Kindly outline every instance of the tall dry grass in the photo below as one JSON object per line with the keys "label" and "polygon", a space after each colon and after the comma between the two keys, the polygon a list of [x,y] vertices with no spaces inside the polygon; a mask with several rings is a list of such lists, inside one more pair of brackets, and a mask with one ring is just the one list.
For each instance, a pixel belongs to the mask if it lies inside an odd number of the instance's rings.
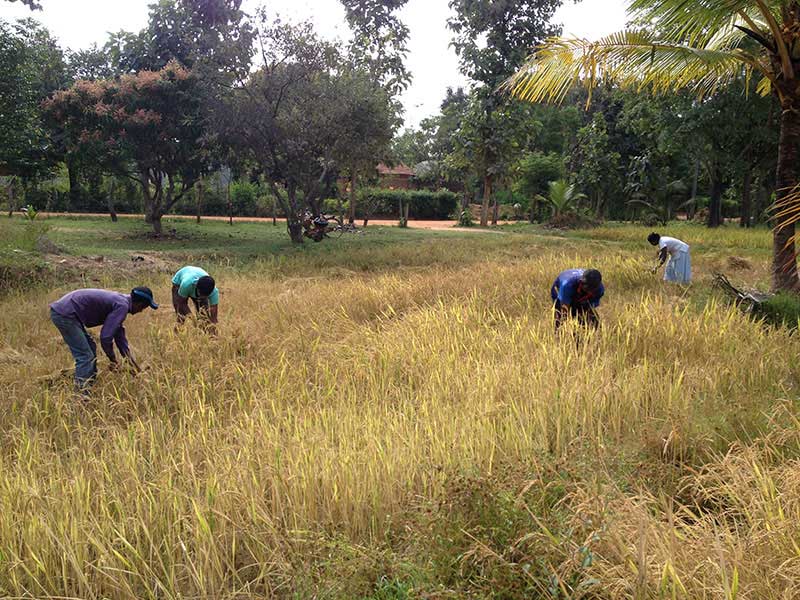
{"label": "tall dry grass", "polygon": [[[646,598],[791,598],[800,584],[796,417],[799,341],[785,330],[768,330],[712,300],[702,309],[680,288],[666,288],[646,273],[643,262],[618,250],[593,258],[545,249],[535,256],[392,273],[265,280],[231,271],[222,279],[221,336],[211,341],[191,326],[174,333],[169,307],[128,320],[129,339],[149,370],[139,377],[104,372],[91,400],[83,404],[72,395],[68,381],[50,385],[38,378],[70,364],[66,350],[46,316],[46,304],[60,292],[19,294],[0,305],[0,383],[3,389],[0,429],[0,595],[14,597],[135,598],[353,597],[365,590],[354,563],[370,564],[370,575],[413,560],[403,553],[427,543],[415,521],[415,506],[442,506],[452,499],[452,483],[467,472],[487,477],[507,469],[526,474],[542,461],[566,469],[578,452],[590,467],[558,502],[564,531],[545,525],[521,532],[511,553],[453,552],[454,579],[469,565],[495,561],[541,597]],[[571,334],[553,336],[548,288],[560,268],[590,263],[604,271],[608,293],[602,309],[603,328],[576,343]],[[650,474],[624,477],[612,465],[617,455],[632,452]],[[170,297],[167,279],[152,284],[160,301]],[[674,486],[669,497],[641,486],[649,478],[663,490]],[[538,556],[538,571],[524,570],[527,556]],[[537,505],[515,504],[537,521]]]}

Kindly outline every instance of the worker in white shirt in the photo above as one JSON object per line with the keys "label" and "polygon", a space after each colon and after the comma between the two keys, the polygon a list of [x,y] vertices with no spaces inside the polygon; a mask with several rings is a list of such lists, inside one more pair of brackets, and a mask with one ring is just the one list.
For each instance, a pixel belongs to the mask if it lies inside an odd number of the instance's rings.
{"label": "worker in white shirt", "polygon": [[651,245],[659,247],[658,258],[659,263],[652,269],[654,273],[668,261],[664,274],[664,280],[679,283],[691,283],[691,270],[690,249],[689,245],[678,239],[666,236],[662,236],[655,232],[648,235],[648,241]]}

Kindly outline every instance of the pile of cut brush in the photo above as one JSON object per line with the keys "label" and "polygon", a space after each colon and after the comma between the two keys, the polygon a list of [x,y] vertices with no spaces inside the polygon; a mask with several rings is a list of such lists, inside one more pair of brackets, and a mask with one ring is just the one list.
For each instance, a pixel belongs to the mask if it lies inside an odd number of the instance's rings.
{"label": "pile of cut brush", "polygon": [[770,294],[754,290],[737,289],[723,274],[714,273],[714,286],[721,290],[733,299],[734,303],[752,317],[761,321],[766,325],[778,327],[786,327],[792,331],[800,331],[800,297],[792,293],[782,292],[775,294]]}
{"label": "pile of cut brush", "polygon": [[736,305],[743,309],[747,314],[757,315],[761,313],[765,303],[772,297],[772,295],[754,290],[737,289],[724,274],[717,272],[713,274],[713,283],[714,287],[721,290],[727,295],[731,297]]}

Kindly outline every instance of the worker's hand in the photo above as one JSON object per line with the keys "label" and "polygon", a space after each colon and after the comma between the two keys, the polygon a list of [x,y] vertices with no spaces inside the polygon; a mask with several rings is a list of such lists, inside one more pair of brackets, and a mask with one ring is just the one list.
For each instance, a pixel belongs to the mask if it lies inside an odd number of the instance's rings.
{"label": "worker's hand", "polygon": [[651,273],[654,274],[657,272],[658,268],[657,264],[656,266],[651,267]]}
{"label": "worker's hand", "polygon": [[109,370],[113,372],[119,371],[120,367],[120,366],[119,362],[115,361],[109,363]]}
{"label": "worker's hand", "polygon": [[142,372],[142,368],[138,364],[132,356],[127,356],[125,361],[127,366],[134,374],[138,374]]}

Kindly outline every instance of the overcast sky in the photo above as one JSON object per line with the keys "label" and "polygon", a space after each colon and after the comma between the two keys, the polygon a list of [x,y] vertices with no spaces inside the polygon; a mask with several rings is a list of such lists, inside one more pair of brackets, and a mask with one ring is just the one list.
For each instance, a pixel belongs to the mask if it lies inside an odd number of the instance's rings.
{"label": "overcast sky", "polygon": [[[457,56],[449,46],[451,33],[445,26],[449,15],[448,0],[410,0],[402,12],[402,18],[410,29],[410,53],[407,64],[415,79],[404,98],[406,126],[416,125],[423,118],[436,113],[447,88],[468,85],[466,79],[459,73]],[[0,0],[0,18],[8,20],[31,16],[42,22],[61,42],[64,48],[78,49],[105,42],[108,33],[121,30],[138,31],[146,25],[150,0],[40,0],[45,10],[32,12],[17,2],[11,3]],[[555,21],[564,24],[564,34],[593,39],[621,29],[625,22],[625,0],[586,0],[574,5],[568,0],[557,13]],[[339,0],[269,0],[265,3],[272,11],[289,20],[311,19],[321,35],[330,39],[347,38],[348,30]],[[250,10],[265,2],[260,0],[244,0],[245,9]]]}

